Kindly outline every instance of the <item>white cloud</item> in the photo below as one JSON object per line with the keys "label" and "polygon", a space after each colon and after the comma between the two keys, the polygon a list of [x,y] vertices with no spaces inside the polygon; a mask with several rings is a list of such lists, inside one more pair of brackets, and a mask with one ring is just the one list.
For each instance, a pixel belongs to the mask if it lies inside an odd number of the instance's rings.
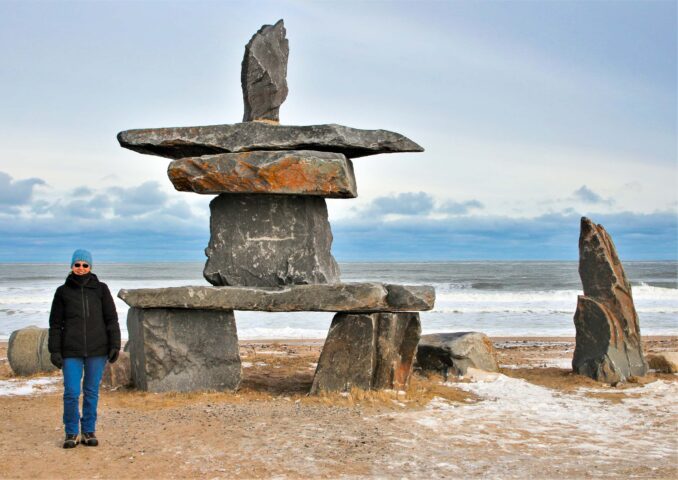
{"label": "white cloud", "polygon": [[585,185],[582,185],[581,187],[573,192],[573,198],[587,204],[606,204],[611,205],[615,202],[611,199],[606,199],[589,188]]}
{"label": "white cloud", "polygon": [[21,180],[14,180],[9,174],[0,171],[0,206],[5,206],[14,207],[27,204],[31,201],[35,187],[41,185],[47,185],[44,180],[35,177]]}

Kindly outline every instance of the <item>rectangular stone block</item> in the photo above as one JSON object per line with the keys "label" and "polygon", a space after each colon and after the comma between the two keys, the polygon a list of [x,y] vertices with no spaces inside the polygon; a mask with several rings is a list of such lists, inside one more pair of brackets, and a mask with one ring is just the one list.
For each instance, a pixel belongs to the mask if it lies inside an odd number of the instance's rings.
{"label": "rectangular stone block", "polygon": [[339,280],[339,268],[331,252],[332,236],[325,199],[311,196],[252,194],[221,194],[210,203],[210,240],[205,252],[208,258],[203,273],[206,280],[215,285],[264,286],[270,287],[293,284],[313,284],[332,283]]}
{"label": "rectangular stone block", "polygon": [[348,391],[353,387],[369,390],[372,385],[372,377],[377,360],[376,355],[376,337],[377,325],[376,316],[371,314],[337,314],[333,319],[316,370],[311,390],[311,395],[324,391]]}
{"label": "rectangular stone block", "polygon": [[421,331],[421,326],[418,313],[394,313],[352,314],[340,313],[334,317],[318,363],[310,394],[317,394],[321,392],[348,391],[354,387],[366,390],[375,389],[404,389],[408,385]]}
{"label": "rectangular stone block", "polygon": [[421,333],[421,325],[418,313],[377,313],[378,329],[376,347],[378,360],[374,370],[371,389],[404,389],[408,384]]}
{"label": "rectangular stone block", "polygon": [[175,160],[170,163],[167,171],[169,179],[177,190],[205,194],[218,194],[222,193],[306,195],[333,198],[353,198],[357,196],[357,191],[352,162],[343,155],[338,153],[298,150],[292,151],[260,151],[201,156]]}
{"label": "rectangular stone block", "polygon": [[129,308],[127,320],[133,383],[137,389],[154,392],[212,390],[236,390],[240,384],[242,372],[235,318],[232,311],[191,310],[183,309],[151,309]]}

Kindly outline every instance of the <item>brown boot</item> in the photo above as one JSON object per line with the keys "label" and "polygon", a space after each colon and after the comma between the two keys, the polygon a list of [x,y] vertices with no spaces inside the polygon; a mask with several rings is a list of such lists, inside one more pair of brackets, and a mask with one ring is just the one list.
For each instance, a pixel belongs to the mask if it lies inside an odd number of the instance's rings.
{"label": "brown boot", "polygon": [[82,443],[86,446],[98,446],[98,440],[96,437],[94,432],[88,433],[87,431],[86,433],[82,433],[82,438],[81,443]]}
{"label": "brown boot", "polygon": [[63,448],[65,449],[70,448],[74,448],[78,443],[78,435],[76,434],[66,434],[66,436],[63,444]]}

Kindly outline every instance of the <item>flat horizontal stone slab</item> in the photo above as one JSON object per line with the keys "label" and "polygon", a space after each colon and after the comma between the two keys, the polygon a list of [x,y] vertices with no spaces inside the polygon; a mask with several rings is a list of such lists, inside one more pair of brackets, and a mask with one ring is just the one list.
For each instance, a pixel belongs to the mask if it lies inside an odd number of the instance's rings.
{"label": "flat horizontal stone slab", "polygon": [[289,126],[255,122],[207,126],[127,130],[119,133],[117,137],[121,146],[141,153],[176,159],[222,153],[234,153],[261,150],[306,150],[327,151],[341,153],[350,158],[384,153],[407,152],[422,152],[423,148],[401,134],[384,130],[362,130],[334,124],[303,126]]}
{"label": "flat horizontal stone slab", "polygon": [[260,151],[211,155],[174,160],[169,164],[167,173],[176,190],[207,194],[234,193],[260,193],[310,195],[334,198],[353,198],[358,196],[352,162],[342,154],[338,153],[301,150],[291,151]]}
{"label": "flat horizontal stone slab", "polygon": [[396,312],[429,310],[433,308],[435,299],[435,289],[430,286],[413,286],[376,283],[340,283],[338,284],[296,285],[279,288],[227,286],[223,287],[191,286],[148,289],[120,290],[118,296],[130,306],[140,308],[168,308],[283,312],[300,311],[343,312]]}

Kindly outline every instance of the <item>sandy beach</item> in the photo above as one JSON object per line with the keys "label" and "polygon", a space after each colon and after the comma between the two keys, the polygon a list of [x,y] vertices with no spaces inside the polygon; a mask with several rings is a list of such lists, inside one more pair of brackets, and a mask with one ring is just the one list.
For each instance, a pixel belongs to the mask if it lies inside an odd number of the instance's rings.
{"label": "sandy beach", "polygon": [[[307,396],[322,340],[240,342],[245,377],[238,393],[149,394],[126,389],[101,391],[98,427],[100,447],[62,450],[61,395],[61,374],[20,379],[12,377],[6,357],[6,344],[0,345],[0,461],[3,478],[352,478],[356,477],[441,478],[489,477],[496,478],[567,478],[604,477],[675,478],[678,474],[678,376],[653,372],[620,387],[610,387],[570,373],[568,366],[574,346],[573,338],[493,338],[502,368],[500,374],[480,374],[470,379],[444,378],[415,372],[407,392],[353,392],[349,395]],[[645,337],[645,353],[678,349],[678,337]]]}

